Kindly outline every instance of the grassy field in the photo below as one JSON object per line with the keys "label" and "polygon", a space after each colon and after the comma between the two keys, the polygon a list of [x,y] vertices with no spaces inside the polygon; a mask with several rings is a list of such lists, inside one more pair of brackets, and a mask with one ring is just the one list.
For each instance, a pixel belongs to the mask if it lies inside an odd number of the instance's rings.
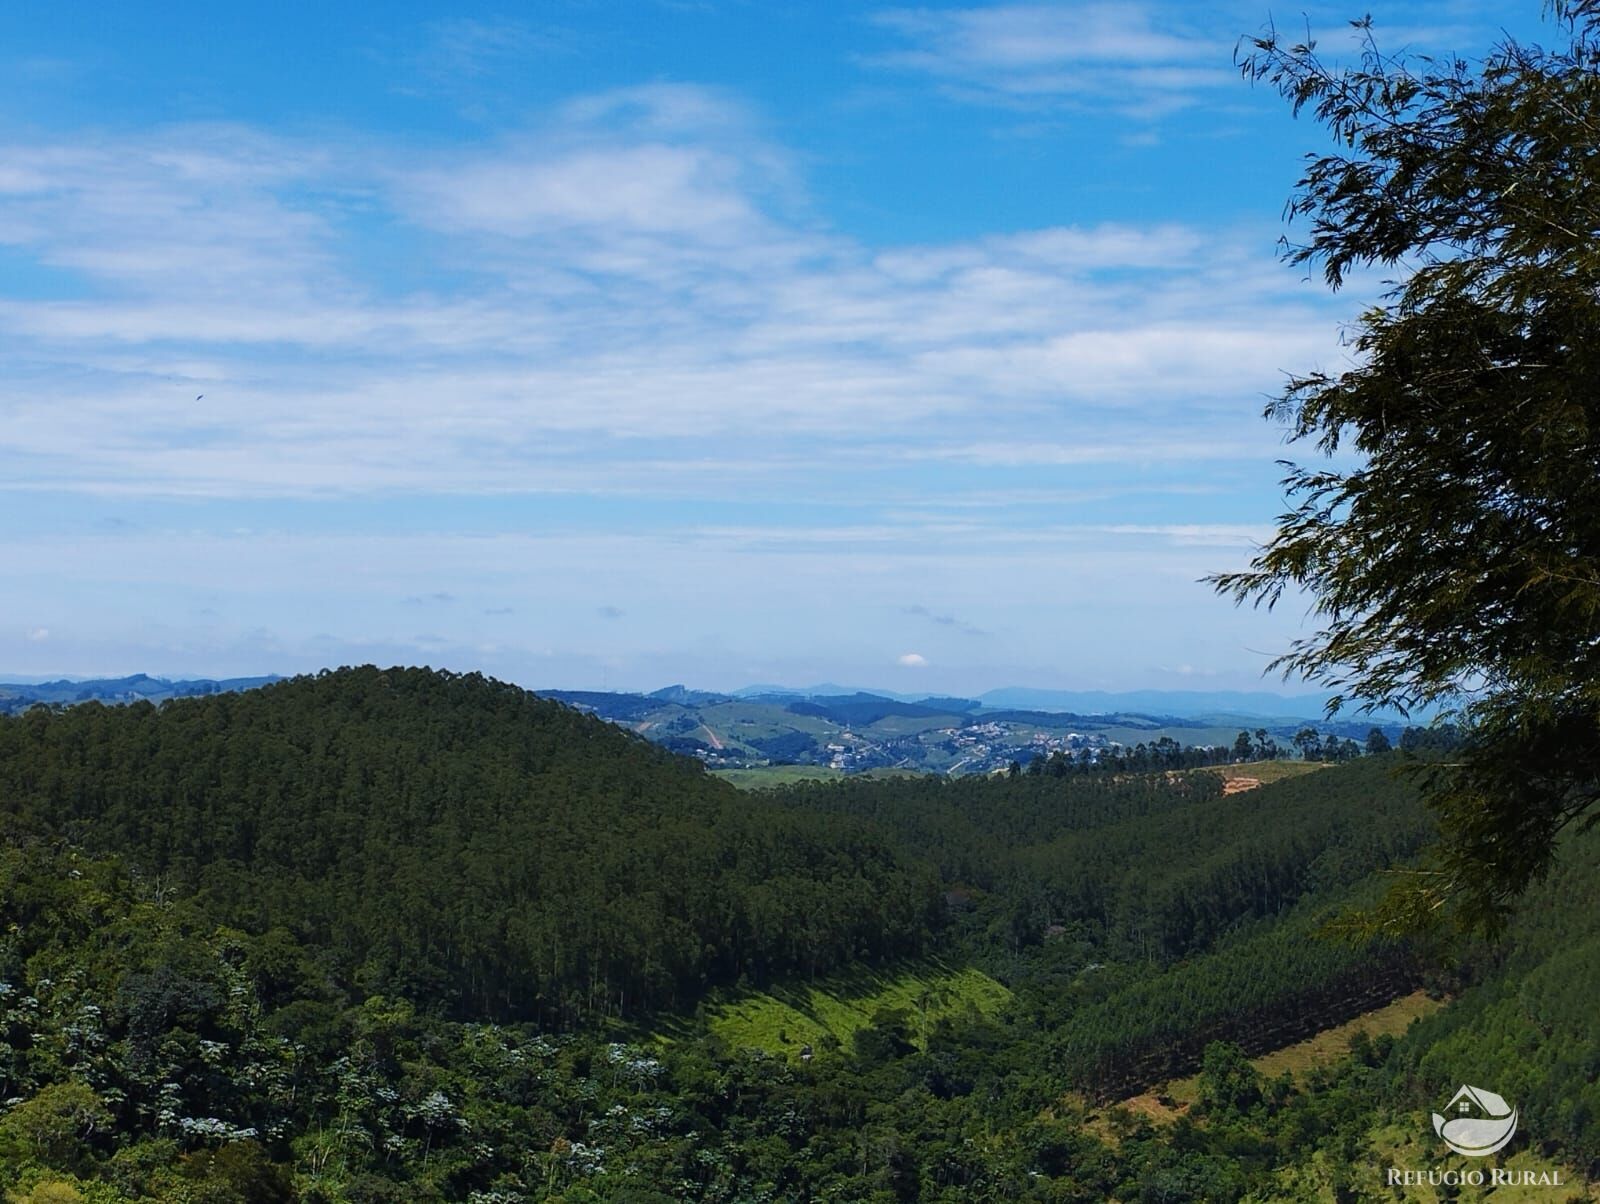
{"label": "grassy field", "polygon": [[1329,1064],[1349,1054],[1350,1040],[1362,1030],[1370,1037],[1403,1034],[1415,1020],[1431,1014],[1444,1006],[1444,1001],[1431,998],[1424,992],[1418,991],[1342,1024],[1325,1030],[1304,1041],[1264,1055],[1252,1063],[1266,1077],[1276,1077],[1287,1071],[1298,1078],[1314,1067]]}
{"label": "grassy field", "polygon": [[775,765],[750,768],[712,770],[712,774],[742,789],[752,790],[790,784],[801,781],[836,781],[845,777],[841,771],[818,765]]}
{"label": "grassy field", "polygon": [[1252,778],[1264,785],[1328,768],[1330,763],[1324,762],[1293,760],[1270,760],[1226,765],[1212,768],[1207,772],[1219,772],[1226,778]]}
{"label": "grassy field", "polygon": [[995,1014],[1011,997],[1009,990],[979,971],[926,960],[879,973],[862,971],[830,977],[808,984],[716,1000],[702,1007],[691,1026],[711,1033],[737,1048],[754,1048],[795,1058],[807,1044],[817,1055],[839,1045],[848,1047],[856,1031],[871,1023],[880,1011],[903,1011],[914,1041],[922,1046],[927,1030],[941,1018],[969,1013]]}
{"label": "grassy field", "polygon": [[[1268,1079],[1287,1072],[1299,1078],[1312,1068],[1330,1064],[1347,1056],[1351,1038],[1359,1031],[1365,1031],[1370,1038],[1386,1034],[1399,1036],[1412,1022],[1445,1006],[1420,990],[1380,1008],[1369,1011],[1345,1023],[1325,1029],[1308,1039],[1252,1059],[1252,1065]],[[1198,1076],[1173,1081],[1127,1100],[1121,1106],[1159,1121],[1171,1121],[1186,1112],[1198,1097]]]}
{"label": "grassy field", "polygon": [[1082,729],[1124,744],[1131,748],[1139,743],[1153,744],[1165,736],[1169,737],[1184,745],[1232,745],[1239,729],[1178,727],[1174,726],[1134,726],[1122,724],[1114,724],[1103,727]]}
{"label": "grassy field", "polygon": [[836,731],[836,725],[823,718],[796,714],[772,705],[736,701],[709,705],[699,708],[699,719],[709,723],[720,732],[726,729],[740,738],[748,735],[757,737],[768,736],[795,730],[804,731],[816,737],[825,737]]}
{"label": "grassy field", "polygon": [[967,721],[964,717],[951,714],[933,716],[887,716],[862,729],[873,737],[882,738],[926,733],[961,727]]}
{"label": "grassy field", "polygon": [[[1444,1204],[1448,1200],[1491,1200],[1498,1204],[1532,1204],[1536,1201],[1600,1201],[1600,1185],[1584,1182],[1574,1171],[1525,1148],[1507,1156],[1472,1159],[1453,1156],[1433,1134],[1428,1115],[1422,1113],[1374,1128],[1368,1135],[1369,1148],[1349,1167],[1332,1167],[1320,1153],[1309,1165],[1283,1172],[1278,1191],[1250,1200],[1336,1204],[1335,1184],[1353,1171],[1360,1199],[1406,1201],[1418,1204]],[[1287,1071],[1297,1077],[1348,1056],[1350,1038],[1360,1029],[1375,1037],[1382,1034],[1400,1035],[1412,1022],[1446,1005],[1419,991],[1295,1044],[1251,1060],[1263,1076],[1274,1077]],[[1087,1126],[1101,1137],[1115,1142],[1124,1130],[1116,1115],[1123,1110],[1165,1124],[1187,1114],[1197,1097],[1197,1078],[1174,1081],[1106,1110],[1088,1109],[1080,1096],[1071,1100],[1085,1110]],[[1526,1171],[1561,1176],[1562,1187],[1513,1183],[1480,1187],[1461,1185],[1456,1194],[1443,1195],[1428,1185],[1389,1185],[1386,1178],[1390,1167],[1406,1170],[1488,1170],[1497,1167],[1515,1172],[1518,1178]]]}

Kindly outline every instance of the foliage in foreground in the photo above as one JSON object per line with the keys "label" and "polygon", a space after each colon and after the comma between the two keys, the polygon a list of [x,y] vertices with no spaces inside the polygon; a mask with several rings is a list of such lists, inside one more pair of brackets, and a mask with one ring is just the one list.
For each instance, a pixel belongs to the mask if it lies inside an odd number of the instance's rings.
{"label": "foliage in foreground", "polygon": [[1247,571],[1219,574],[1214,583],[1237,600],[1273,604],[1289,589],[1309,593],[1320,627],[1276,663],[1370,707],[1465,701],[1468,740],[1460,755],[1426,787],[1443,824],[1437,872],[1413,880],[1410,902],[1393,913],[1415,922],[1450,906],[1467,926],[1487,931],[1505,920],[1512,900],[1547,873],[1561,833],[1600,798],[1600,401],[1600,162],[1592,152],[1600,100],[1600,6],[1589,0],[1557,0],[1554,47],[1503,43],[1478,62],[1385,56],[1367,20],[1360,64],[1336,71],[1308,44],[1290,44],[1271,31],[1250,43],[1243,74],[1271,85],[1327,128],[1339,150],[1310,158],[1289,211],[1309,221],[1309,240],[1288,252],[1292,263],[1320,263],[1334,288],[1353,270],[1374,265],[1404,273],[1382,303],[1361,314],[1352,336],[1353,368],[1295,377],[1267,413],[1323,453],[1355,453],[1357,465],[1287,466],[1292,507]]}

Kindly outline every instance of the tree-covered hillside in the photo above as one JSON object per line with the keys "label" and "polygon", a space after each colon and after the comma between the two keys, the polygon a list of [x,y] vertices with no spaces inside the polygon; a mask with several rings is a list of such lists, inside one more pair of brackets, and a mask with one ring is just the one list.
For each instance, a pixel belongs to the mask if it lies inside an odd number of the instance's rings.
{"label": "tree-covered hillside", "polygon": [[607,723],[479,676],[367,667],[296,679],[245,693],[118,707],[93,704],[0,719],[0,815],[27,830],[56,835],[92,853],[117,853],[152,893],[197,894],[216,918],[257,932],[282,926],[315,949],[338,980],[467,1015],[569,1022],[597,1014],[628,1014],[689,1003],[709,985],[823,971],[848,963],[911,955],[923,949],[940,914],[935,881],[862,824],[783,807],[746,795]]}
{"label": "tree-covered hillside", "polygon": [[[1430,1142],[1426,1112],[1464,1080],[1502,1091],[1526,1110],[1527,1128],[1505,1157],[1600,1171],[1594,1089],[1598,832],[1574,838],[1559,876],[1531,895],[1506,944],[1336,943],[1319,934],[1325,919],[1379,893],[1382,871],[1409,861],[1429,827],[1397,752],[1228,794],[1211,771],[858,781],[747,796],[606,723],[479,677],[367,668],[325,674],[239,695],[109,709],[93,705],[0,720],[0,1196],[30,1204],[340,1204],[828,1200],[1227,1201],[1387,1199],[1380,1175],[1400,1133]],[[1452,1001],[1402,1037],[1357,1044],[1350,1059],[1297,1080],[1266,1080],[1245,1060],[1420,986]],[[900,983],[837,1039],[805,1012],[850,980]],[[1198,1071],[1198,1103],[1173,1125],[1118,1106],[1132,1094]],[[963,1008],[952,983],[987,983],[988,1006]],[[740,1000],[775,1017],[773,1025],[726,1023]]]}
{"label": "tree-covered hillside", "polygon": [[1073,925],[1090,932],[1111,955],[1167,962],[1201,950],[1246,920],[1280,915],[1311,894],[1330,896],[1374,872],[1407,861],[1425,841],[1431,825],[1410,783],[1394,773],[1395,759],[1375,756],[1342,769],[1286,780],[1263,790],[1226,795],[1221,777],[1210,773],[1074,776],[1024,775],[988,780],[925,778],[798,785],[773,793],[798,813],[822,813],[881,826],[901,848],[932,862],[945,882],[963,891],[990,928],[991,944],[1035,945],[1049,926]]}

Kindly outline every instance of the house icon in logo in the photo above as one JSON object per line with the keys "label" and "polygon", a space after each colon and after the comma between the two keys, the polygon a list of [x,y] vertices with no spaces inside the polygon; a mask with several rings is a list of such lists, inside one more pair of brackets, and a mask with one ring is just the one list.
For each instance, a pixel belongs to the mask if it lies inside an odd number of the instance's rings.
{"label": "house icon in logo", "polygon": [[1516,1110],[1501,1096],[1485,1089],[1463,1085],[1446,1107],[1446,1115],[1433,1114],[1432,1119],[1435,1131],[1453,1151],[1466,1156],[1477,1157],[1494,1153],[1503,1148],[1515,1134],[1518,1118]]}

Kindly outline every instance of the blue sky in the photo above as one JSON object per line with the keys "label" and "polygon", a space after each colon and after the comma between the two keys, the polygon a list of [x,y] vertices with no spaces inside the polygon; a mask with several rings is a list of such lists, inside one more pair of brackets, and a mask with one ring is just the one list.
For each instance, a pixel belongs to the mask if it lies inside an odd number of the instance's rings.
{"label": "blue sky", "polygon": [[[1318,130],[1232,68],[1234,44],[1269,19],[1266,4],[855,5],[663,2],[512,4],[137,4],[12,1],[0,21],[0,673],[284,673],[368,660],[479,669],[532,686],[622,688],[839,680],[903,690],[976,692],[993,686],[1259,688],[1263,664],[1301,629],[1304,605],[1239,613],[1196,579],[1243,563],[1279,513],[1282,436],[1258,415],[1285,372],[1346,364],[1338,333],[1377,285],[1359,282],[1337,297],[1275,259],[1283,203]],[[1502,30],[1538,37],[1538,4],[1368,4],[1384,47],[1480,53]],[[1321,4],[1277,17],[1341,55],[1354,12]]]}

